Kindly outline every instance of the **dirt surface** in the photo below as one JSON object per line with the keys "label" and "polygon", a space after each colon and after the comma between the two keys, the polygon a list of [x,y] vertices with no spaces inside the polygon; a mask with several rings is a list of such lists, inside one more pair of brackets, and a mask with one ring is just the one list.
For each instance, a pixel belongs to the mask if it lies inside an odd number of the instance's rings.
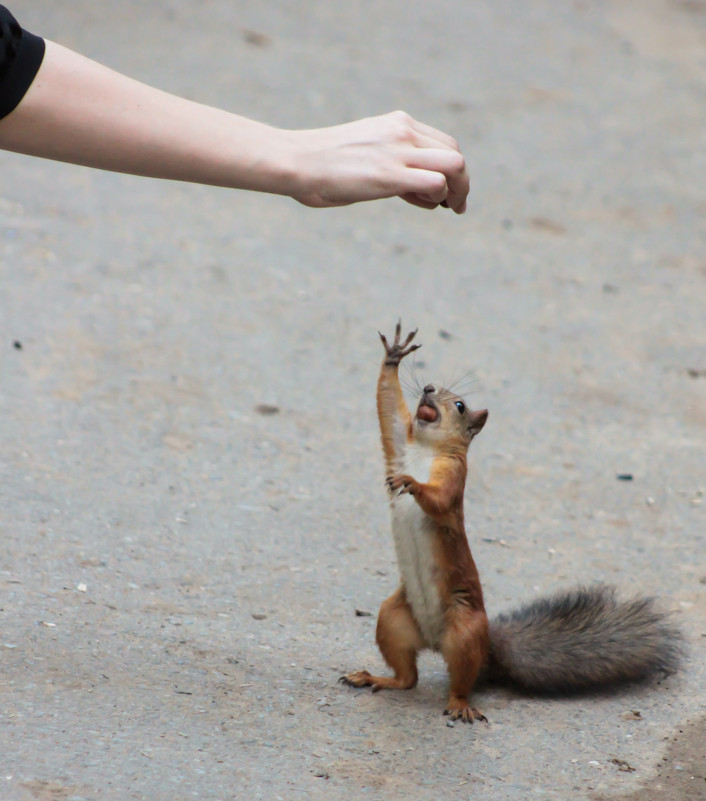
{"label": "dirt surface", "polygon": [[[400,107],[457,136],[468,158],[473,191],[466,217],[424,212],[394,201],[322,213],[279,198],[118,176],[6,154],[0,155],[0,481],[2,485],[0,584],[0,799],[7,801],[242,799],[631,799],[704,799],[706,723],[706,127],[706,4],[700,0],[600,2],[292,3],[104,3],[15,1],[12,9],[29,28],[157,86],[286,127],[323,125]],[[689,652],[682,672],[658,684],[589,699],[534,699],[485,689],[473,698],[491,723],[449,727],[442,713],[447,679],[441,659],[426,654],[415,691],[372,695],[336,684],[345,670],[383,668],[374,644],[375,611],[397,583],[373,404],[380,350],[376,329],[390,329],[397,317],[420,330],[418,379],[444,382],[473,369],[467,398],[491,414],[473,449],[465,512],[492,614],[559,586],[602,581],[661,597],[685,631]]]}
{"label": "dirt surface", "polygon": [[[634,792],[624,796],[619,796],[620,801],[698,801],[706,796],[706,722],[703,718],[695,723],[688,723],[676,731],[666,752],[657,765],[654,776],[642,787]],[[637,769],[625,761],[617,760],[614,763],[621,771],[632,772]],[[607,801],[607,796],[595,796],[593,801]]]}

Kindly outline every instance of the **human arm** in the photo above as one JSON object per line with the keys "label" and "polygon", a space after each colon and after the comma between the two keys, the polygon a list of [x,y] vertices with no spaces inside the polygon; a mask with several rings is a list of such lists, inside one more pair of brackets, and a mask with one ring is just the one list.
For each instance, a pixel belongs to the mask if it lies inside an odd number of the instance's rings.
{"label": "human arm", "polygon": [[140,83],[48,40],[44,60],[30,88],[18,106],[0,122],[0,148],[36,156],[132,174],[289,195],[307,206],[324,207],[397,196],[423,208],[433,208],[443,202],[459,214],[465,210],[468,182],[464,159],[452,138],[399,112],[323,129],[292,131],[275,128],[228,112],[186,100]]}

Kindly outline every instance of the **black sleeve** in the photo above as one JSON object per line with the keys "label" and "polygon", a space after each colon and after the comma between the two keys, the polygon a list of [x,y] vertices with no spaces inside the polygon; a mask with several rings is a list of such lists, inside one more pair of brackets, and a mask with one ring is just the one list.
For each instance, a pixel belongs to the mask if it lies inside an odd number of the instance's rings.
{"label": "black sleeve", "polygon": [[8,9],[0,4],[0,119],[13,111],[20,102],[34,79],[43,60],[45,49],[45,44],[43,39],[22,29]]}

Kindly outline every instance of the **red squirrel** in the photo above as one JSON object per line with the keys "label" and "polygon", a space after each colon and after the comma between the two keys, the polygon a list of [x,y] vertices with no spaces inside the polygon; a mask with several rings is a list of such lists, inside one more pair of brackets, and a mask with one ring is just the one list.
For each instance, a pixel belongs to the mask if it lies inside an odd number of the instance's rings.
{"label": "red squirrel", "polygon": [[417,654],[425,648],[440,652],[447,665],[450,684],[445,714],[468,723],[488,719],[467,700],[479,675],[540,694],[579,692],[633,682],[676,671],[681,650],[679,631],[654,607],[652,599],[618,601],[612,588],[604,586],[580,588],[535,601],[510,614],[488,621],[479,574],[465,532],[463,503],[469,444],[485,425],[489,411],[471,411],[461,397],[431,383],[425,386],[413,418],[405,402],[397,373],[401,360],[421,346],[412,343],[416,330],[401,341],[401,325],[398,321],[393,344],[380,334],[385,351],[377,386],[377,405],[390,501],[392,529],[401,579],[400,587],[380,606],[375,641],[395,676],[374,676],[364,669],[341,677],[341,682],[356,687],[371,686],[374,693],[382,689],[411,689],[418,683]]}

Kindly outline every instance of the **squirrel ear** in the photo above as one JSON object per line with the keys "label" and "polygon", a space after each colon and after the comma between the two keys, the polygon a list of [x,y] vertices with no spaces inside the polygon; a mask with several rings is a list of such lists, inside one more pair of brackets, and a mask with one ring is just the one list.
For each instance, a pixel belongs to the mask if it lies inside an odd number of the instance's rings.
{"label": "squirrel ear", "polygon": [[473,411],[469,413],[469,424],[468,431],[472,438],[479,433],[487,421],[488,415],[488,411],[486,408],[485,410]]}

